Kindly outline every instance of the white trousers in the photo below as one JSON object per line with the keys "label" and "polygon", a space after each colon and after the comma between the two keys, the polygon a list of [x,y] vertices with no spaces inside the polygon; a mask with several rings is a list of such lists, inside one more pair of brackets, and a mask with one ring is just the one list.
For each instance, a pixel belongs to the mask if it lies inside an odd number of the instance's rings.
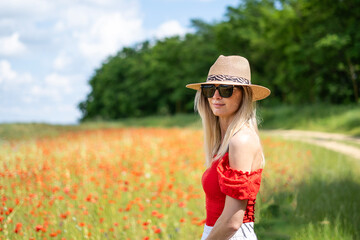
{"label": "white trousers", "polygon": [[[228,240],[257,240],[256,233],[255,235],[254,228],[254,222],[246,222],[248,223],[243,223],[236,233]],[[203,236],[202,234],[201,240],[205,240],[209,235],[213,227],[207,226],[205,223],[204,229]]]}

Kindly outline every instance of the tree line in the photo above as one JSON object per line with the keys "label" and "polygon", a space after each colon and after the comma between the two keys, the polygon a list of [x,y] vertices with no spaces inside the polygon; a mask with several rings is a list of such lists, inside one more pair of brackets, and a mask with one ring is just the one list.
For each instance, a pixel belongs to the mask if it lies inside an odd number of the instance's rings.
{"label": "tree line", "polygon": [[340,104],[359,103],[360,43],[360,0],[244,0],[236,7],[227,7],[224,21],[209,23],[196,19],[192,20],[192,25],[196,32],[182,36],[177,36],[155,41],[145,41],[134,46],[121,49],[116,55],[108,57],[90,79],[91,92],[79,105],[83,120],[97,119],[110,120],[129,117],[139,117],[148,115],[193,112],[193,102],[195,91],[185,88],[185,84],[205,81],[209,69],[219,55],[240,55],[246,57],[250,62],[252,74],[252,82],[266,86],[271,89],[272,95],[263,104],[285,103],[290,104],[311,104],[321,102]]}

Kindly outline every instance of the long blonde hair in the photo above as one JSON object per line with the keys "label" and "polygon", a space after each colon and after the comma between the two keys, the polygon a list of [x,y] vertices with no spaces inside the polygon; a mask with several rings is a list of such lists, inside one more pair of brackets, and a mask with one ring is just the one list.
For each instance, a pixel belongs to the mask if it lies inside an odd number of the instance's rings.
{"label": "long blonde hair", "polygon": [[[198,112],[202,119],[202,123],[204,132],[204,147],[206,159],[206,165],[209,166],[211,165],[212,161],[216,160],[220,158],[227,152],[231,137],[240,130],[243,125],[246,124],[255,131],[258,136],[258,129],[256,115],[256,102],[252,100],[252,90],[248,87],[243,87],[241,103],[239,108],[235,114],[232,121],[228,127],[222,141],[221,136],[221,132],[220,128],[219,117],[214,115],[211,109],[207,98],[201,94],[201,90],[198,90],[195,97],[195,104],[194,109]],[[264,162],[261,164],[264,165]]]}

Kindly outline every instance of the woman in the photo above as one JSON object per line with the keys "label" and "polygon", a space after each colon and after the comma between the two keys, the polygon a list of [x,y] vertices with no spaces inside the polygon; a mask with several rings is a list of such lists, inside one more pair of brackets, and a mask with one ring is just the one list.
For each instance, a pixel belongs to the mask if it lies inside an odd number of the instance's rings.
{"label": "woman", "polygon": [[221,55],[209,70],[207,81],[202,83],[189,84],[185,87],[197,90],[195,101],[195,108],[201,116],[204,130],[204,146],[208,168],[202,176],[202,183],[206,198],[206,210],[207,216],[203,234],[201,239],[257,239],[254,230],[254,211],[256,196],[260,188],[261,176],[265,161],[258,133],[255,111],[255,101],[266,98],[270,93],[270,89],[257,85],[251,84],[250,67],[247,59],[239,56],[225,56]]}

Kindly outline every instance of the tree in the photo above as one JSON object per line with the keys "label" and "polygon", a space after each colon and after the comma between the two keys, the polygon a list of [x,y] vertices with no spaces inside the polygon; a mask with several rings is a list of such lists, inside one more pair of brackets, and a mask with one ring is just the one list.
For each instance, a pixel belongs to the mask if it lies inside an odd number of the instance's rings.
{"label": "tree", "polygon": [[252,82],[268,86],[272,91],[272,95],[265,103],[311,104],[318,102],[343,103],[359,102],[360,44],[360,33],[358,25],[360,21],[360,5],[358,0],[242,0],[238,7],[228,7],[226,14],[226,19],[221,22],[207,23],[198,19],[192,20],[195,32],[182,37],[177,36],[152,42],[146,41],[131,47],[124,48],[115,55],[108,58],[90,79],[91,93],[78,105],[83,115],[82,120],[101,118],[102,119],[115,119],[129,117],[138,117],[157,114],[170,114],[193,111],[194,91],[185,88],[185,84],[205,81],[209,68],[220,54],[227,55],[241,55],[249,59],[252,70]]}

